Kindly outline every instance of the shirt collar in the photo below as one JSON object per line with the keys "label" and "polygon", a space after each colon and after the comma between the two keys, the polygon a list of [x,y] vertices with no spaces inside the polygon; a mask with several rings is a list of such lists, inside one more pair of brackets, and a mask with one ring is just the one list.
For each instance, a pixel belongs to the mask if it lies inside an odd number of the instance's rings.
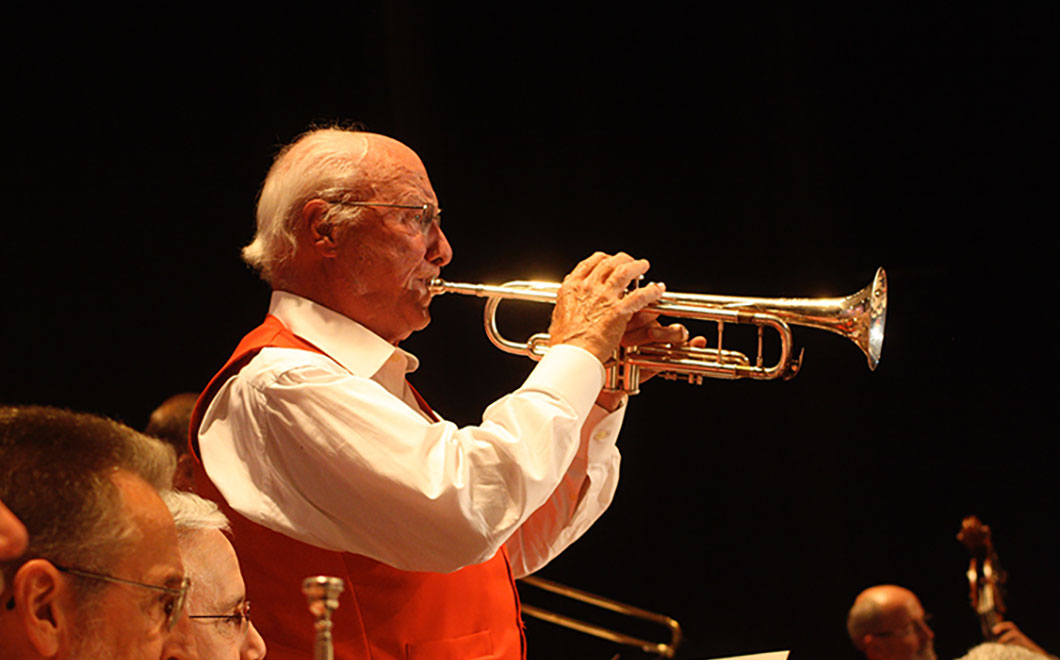
{"label": "shirt collar", "polygon": [[269,311],[296,335],[312,343],[353,374],[364,377],[372,377],[392,358],[404,362],[403,373],[411,373],[419,367],[419,361],[415,356],[383,339],[355,321],[318,303],[289,292],[276,290],[272,293]]}

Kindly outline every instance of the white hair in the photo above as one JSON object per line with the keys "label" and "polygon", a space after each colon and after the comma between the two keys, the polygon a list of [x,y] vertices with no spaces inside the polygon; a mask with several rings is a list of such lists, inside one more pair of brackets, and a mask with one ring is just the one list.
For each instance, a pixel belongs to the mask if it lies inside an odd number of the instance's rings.
{"label": "white hair", "polygon": [[[279,152],[265,179],[259,196],[256,216],[257,228],[253,241],[242,249],[242,256],[244,261],[259,271],[262,279],[275,286],[284,262],[295,254],[297,247],[295,232],[297,221],[306,203],[315,198],[326,198],[330,194],[346,197],[363,187],[361,161],[369,146],[360,132],[336,127],[308,131]],[[360,208],[334,205],[328,213],[333,223],[352,221],[358,217]]]}
{"label": "white hair", "polygon": [[1010,644],[990,643],[983,643],[973,648],[958,660],[1043,660],[1048,657],[1023,647]]}
{"label": "white hair", "polygon": [[161,493],[162,498],[173,517],[179,538],[183,539],[195,532],[201,530],[218,530],[230,533],[231,529],[228,520],[216,503],[189,492],[171,490]]}

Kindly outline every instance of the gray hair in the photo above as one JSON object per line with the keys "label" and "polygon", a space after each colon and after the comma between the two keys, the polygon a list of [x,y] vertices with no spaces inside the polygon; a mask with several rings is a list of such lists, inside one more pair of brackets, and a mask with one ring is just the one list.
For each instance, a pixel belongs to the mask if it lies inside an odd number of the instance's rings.
{"label": "gray hair", "polygon": [[[257,228],[254,238],[242,251],[243,260],[258,271],[263,280],[275,286],[282,275],[282,269],[286,261],[295,254],[297,243],[295,234],[296,224],[306,203],[315,198],[326,198],[330,193],[346,196],[362,194],[370,183],[362,180],[363,172],[360,161],[366,147],[358,148],[360,130],[331,127],[312,130],[300,136],[278,153],[266,177],[259,195],[256,214]],[[360,216],[361,208],[332,205],[326,219],[334,224],[350,222]]]}
{"label": "gray hair", "polygon": [[847,630],[851,640],[857,648],[863,650],[863,639],[865,635],[873,632],[877,629],[884,611],[877,600],[869,598],[863,598],[855,601],[848,614],[847,621]]}
{"label": "gray hair", "polygon": [[1009,644],[991,643],[982,643],[957,660],[1042,660],[1049,657],[1023,647]]}
{"label": "gray hair", "polygon": [[[120,491],[112,479],[117,470],[125,470],[142,478],[157,490],[168,488],[172,481],[176,462],[174,452],[165,444],[112,420],[94,415],[41,406],[0,406],[0,498],[24,524],[29,534],[29,545],[21,558],[0,562],[0,568],[9,580],[28,559],[43,558],[56,564],[107,573],[124,557],[133,538]],[[103,588],[101,581],[77,581],[83,597]]]}
{"label": "gray hair", "polygon": [[227,533],[231,532],[229,521],[216,503],[189,492],[181,491],[167,491],[162,494],[162,498],[174,519],[179,539],[184,540],[193,533],[200,530],[219,530]]}

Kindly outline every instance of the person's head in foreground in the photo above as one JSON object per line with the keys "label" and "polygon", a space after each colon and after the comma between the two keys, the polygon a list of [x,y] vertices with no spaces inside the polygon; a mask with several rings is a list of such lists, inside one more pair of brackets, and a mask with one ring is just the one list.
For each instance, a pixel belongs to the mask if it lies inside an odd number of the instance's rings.
{"label": "person's head in foreground", "polygon": [[170,448],[121,424],[97,416],[44,407],[0,407],[0,497],[25,526],[29,536],[27,548],[18,558],[0,561],[5,583],[0,598],[0,631],[5,659],[42,658],[137,658],[194,659],[188,635],[190,623],[183,615],[183,603],[188,589],[172,519],[157,491],[170,486],[176,461]]}

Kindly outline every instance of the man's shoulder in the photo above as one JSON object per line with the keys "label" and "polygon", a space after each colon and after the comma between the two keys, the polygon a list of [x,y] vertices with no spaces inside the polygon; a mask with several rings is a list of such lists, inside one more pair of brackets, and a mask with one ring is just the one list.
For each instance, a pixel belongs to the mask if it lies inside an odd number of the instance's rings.
{"label": "man's shoulder", "polygon": [[264,347],[232,378],[257,389],[265,389],[273,386],[351,376],[350,372],[326,355],[312,351],[283,347]]}

